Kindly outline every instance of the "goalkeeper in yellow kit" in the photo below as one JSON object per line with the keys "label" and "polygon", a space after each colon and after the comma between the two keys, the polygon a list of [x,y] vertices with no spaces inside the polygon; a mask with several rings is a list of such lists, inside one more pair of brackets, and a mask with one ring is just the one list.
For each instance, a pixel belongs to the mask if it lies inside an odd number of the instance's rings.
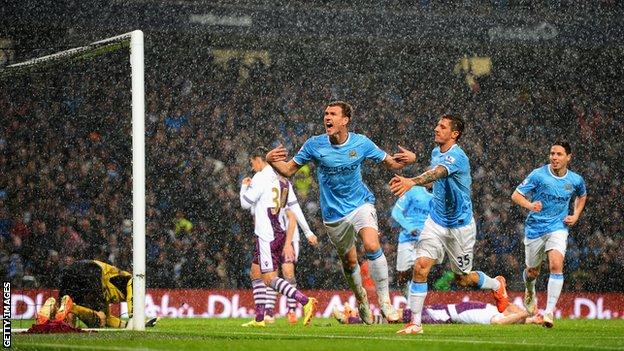
{"label": "goalkeeper in yellow kit", "polygon": [[[53,318],[59,321],[64,321],[73,326],[77,318],[89,327],[94,328],[102,327],[125,328],[127,322],[115,316],[111,315],[109,305],[113,303],[126,302],[128,306],[128,315],[132,316],[132,275],[128,272],[108,264],[95,260],[82,260],[74,263],[64,269],[60,277],[59,294],[61,299],[59,304],[53,297],[48,298],[37,315],[37,323],[41,324]],[[154,326],[158,318],[151,318],[145,326]]]}

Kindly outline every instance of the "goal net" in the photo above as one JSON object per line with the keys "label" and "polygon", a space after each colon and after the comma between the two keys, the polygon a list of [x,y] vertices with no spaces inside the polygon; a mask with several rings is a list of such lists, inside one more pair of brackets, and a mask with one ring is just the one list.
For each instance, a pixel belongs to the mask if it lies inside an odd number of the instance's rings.
{"label": "goal net", "polygon": [[[14,329],[29,328],[46,298],[53,295],[57,300],[59,278],[63,269],[80,260],[100,260],[132,274],[133,321],[145,320],[145,203],[144,86],[143,34],[140,30],[0,68],[0,168],[3,174],[0,180],[0,257],[2,261],[4,288],[10,283],[11,297],[11,319]],[[124,319],[129,318],[126,303],[112,305],[111,313]],[[129,323],[132,329],[142,330],[145,323]]]}

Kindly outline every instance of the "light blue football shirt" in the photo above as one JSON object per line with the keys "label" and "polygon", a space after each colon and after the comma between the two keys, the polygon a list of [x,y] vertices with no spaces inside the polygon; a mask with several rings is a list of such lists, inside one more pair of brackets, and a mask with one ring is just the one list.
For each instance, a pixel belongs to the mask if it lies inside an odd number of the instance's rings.
{"label": "light blue football shirt", "polygon": [[430,212],[430,203],[433,195],[421,186],[414,186],[407,192],[397,200],[392,210],[392,216],[400,225],[402,229],[399,234],[398,241],[399,243],[415,241],[419,239],[419,235]]}
{"label": "light blue football shirt", "polygon": [[470,224],[473,219],[471,196],[471,183],[470,166],[468,157],[458,144],[454,144],[450,149],[442,153],[439,146],[432,150],[430,165],[432,169],[439,165],[445,167],[448,173],[446,177],[436,180],[433,185],[433,196],[431,212],[431,218],[438,224],[447,228],[453,228],[462,227]]}
{"label": "light blue football shirt", "polygon": [[530,212],[525,222],[525,234],[527,238],[532,239],[537,238],[557,230],[567,230],[567,226],[562,222],[569,212],[569,206],[571,198],[575,195],[580,197],[586,195],[586,187],[583,178],[578,174],[568,169],[566,174],[561,177],[554,175],[550,169],[550,165],[547,164],[532,171],[528,176],[516,189],[519,193],[523,195],[532,202],[541,201],[543,209],[539,212]]}
{"label": "light blue football shirt", "polygon": [[323,220],[327,222],[334,222],[343,218],[357,208],[366,203],[374,204],[375,197],[362,180],[361,165],[365,159],[370,159],[378,163],[384,160],[386,153],[365,136],[350,132],[346,141],[339,145],[331,145],[328,135],[324,134],[311,137],[305,143],[293,159],[299,166],[314,160],[317,167],[317,177],[320,193],[320,204]]}

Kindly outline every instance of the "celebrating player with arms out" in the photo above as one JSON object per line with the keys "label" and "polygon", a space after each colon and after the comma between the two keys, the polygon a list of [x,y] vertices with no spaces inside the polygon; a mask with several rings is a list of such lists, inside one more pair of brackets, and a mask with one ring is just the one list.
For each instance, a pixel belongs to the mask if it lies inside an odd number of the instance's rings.
{"label": "celebrating player with arms out", "polygon": [[[397,196],[401,196],[414,186],[433,182],[433,196],[430,214],[424,225],[416,249],[416,260],[410,285],[409,305],[412,311],[412,321],[397,333],[402,334],[419,334],[423,332],[421,324],[421,313],[428,289],[427,280],[431,267],[442,262],[446,253],[449,257],[456,281],[462,286],[477,286],[481,289],[490,289],[496,299],[499,312],[503,312],[509,303],[506,292],[505,279],[501,277],[492,278],[480,271],[472,271],[473,251],[476,235],[476,227],[472,212],[470,167],[468,158],[457,142],[464,130],[464,121],[460,117],[452,115],[443,115],[435,128],[435,142],[438,146],[433,149],[431,156],[431,169],[414,178],[407,178],[397,175],[390,181],[390,188]],[[394,158],[401,162],[410,163],[415,162],[415,154],[402,149]]]}
{"label": "celebrating player with arms out", "polygon": [[[512,195],[512,200],[517,204],[530,211],[525,223],[525,257],[526,269],[522,272],[526,287],[524,302],[526,308],[529,313],[534,314],[537,309],[537,300],[535,294],[535,280],[539,274],[542,262],[548,257],[550,273],[547,295],[548,299],[543,318],[543,325],[550,328],[554,323],[554,317],[553,313],[563,285],[563,271],[564,257],[567,245],[568,227],[576,223],[584,208],[587,197],[585,182],[581,176],[567,168],[568,164],[571,160],[571,145],[564,141],[557,141],[550,147],[550,163],[534,170],[527,177],[516,189]],[[573,215],[568,215],[570,199],[575,196]]]}
{"label": "celebrating player with arms out", "polygon": [[262,160],[261,155],[265,155],[266,149],[260,149],[253,152],[250,160],[252,164],[256,162],[264,166],[253,177],[243,179],[240,194],[241,206],[246,209],[253,209],[254,219],[254,231],[257,237],[256,248],[254,255],[252,269],[253,289],[254,299],[256,303],[256,319],[242,326],[255,327],[264,327],[266,292],[267,286],[289,298],[294,299],[303,305],[304,311],[303,325],[308,325],[314,315],[317,302],[315,298],[309,298],[294,287],[286,280],[278,277],[277,270],[284,261],[289,262],[294,261],[294,250],[292,244],[292,237],[296,223],[295,214],[290,215],[288,232],[284,232],[283,223],[289,205],[296,202],[290,183],[285,179],[276,174],[272,168]]}
{"label": "celebrating player with arms out", "polygon": [[374,207],[375,197],[362,180],[361,165],[365,159],[371,159],[378,163],[382,162],[391,169],[399,169],[404,166],[378,147],[364,135],[348,132],[348,126],[353,116],[353,108],[346,102],[336,101],[327,105],[324,112],[324,123],[326,134],[314,136],[308,139],[293,159],[287,161],[287,151],[282,145],[268,152],[266,159],[280,174],[289,177],[305,164],[311,161],[316,163],[323,221],[330,237],[341,259],[346,279],[358,302],[360,315],[367,324],[372,324],[372,316],[366,292],[363,287],[355,244],[358,236],[361,238],[375,285],[382,314],[389,320],[398,320],[399,316],[390,301],[388,282],[388,272],[387,261],[380,245],[376,211]]}

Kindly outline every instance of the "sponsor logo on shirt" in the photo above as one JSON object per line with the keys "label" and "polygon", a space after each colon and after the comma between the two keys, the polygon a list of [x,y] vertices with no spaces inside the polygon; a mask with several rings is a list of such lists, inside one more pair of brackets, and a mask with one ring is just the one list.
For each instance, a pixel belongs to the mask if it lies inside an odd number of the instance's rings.
{"label": "sponsor logo on shirt", "polygon": [[319,166],[319,169],[322,173],[330,175],[341,174],[345,174],[350,173],[354,171],[358,168],[358,164],[357,163],[349,166],[345,166],[329,167],[322,165]]}

